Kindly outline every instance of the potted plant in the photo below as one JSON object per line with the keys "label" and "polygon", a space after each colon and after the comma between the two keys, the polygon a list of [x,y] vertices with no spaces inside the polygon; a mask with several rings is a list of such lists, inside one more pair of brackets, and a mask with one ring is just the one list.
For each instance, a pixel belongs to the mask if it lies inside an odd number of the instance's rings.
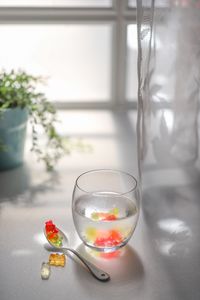
{"label": "potted plant", "polygon": [[[15,167],[19,165],[23,162],[23,156],[27,121],[29,118],[32,130],[32,146],[31,150],[35,152],[39,160],[44,161],[48,170],[52,169],[56,161],[65,153],[70,151],[70,143],[66,144],[57,132],[55,128],[56,116],[56,112],[54,106],[47,101],[44,94],[37,91],[37,87],[39,83],[44,83],[43,78],[30,75],[23,71],[15,71],[13,70],[9,72],[4,71],[0,72],[0,170],[3,170]],[[46,136],[45,141],[45,145],[41,146],[39,138],[38,129],[41,126]]]}

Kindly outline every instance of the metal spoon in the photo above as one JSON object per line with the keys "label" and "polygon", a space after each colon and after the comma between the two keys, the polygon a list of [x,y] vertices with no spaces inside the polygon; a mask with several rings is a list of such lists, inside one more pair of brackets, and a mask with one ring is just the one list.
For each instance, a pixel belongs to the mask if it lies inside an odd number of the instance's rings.
{"label": "metal spoon", "polygon": [[108,281],[110,278],[109,274],[100,269],[90,262],[80,255],[78,252],[71,248],[67,247],[68,241],[68,240],[64,233],[58,228],[57,229],[59,230],[58,234],[63,238],[62,241],[63,246],[58,246],[53,243],[49,240],[45,230],[44,228],[44,233],[46,238],[50,245],[56,249],[62,250],[62,251],[65,255],[67,251],[69,251],[71,252],[79,258],[80,260],[88,269],[95,278],[101,281]]}

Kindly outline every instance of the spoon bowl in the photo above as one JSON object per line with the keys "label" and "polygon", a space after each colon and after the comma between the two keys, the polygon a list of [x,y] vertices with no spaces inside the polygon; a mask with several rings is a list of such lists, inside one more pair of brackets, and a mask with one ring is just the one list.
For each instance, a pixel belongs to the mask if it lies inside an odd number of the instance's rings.
{"label": "spoon bowl", "polygon": [[48,237],[45,228],[44,230],[44,234],[48,242],[51,246],[55,248],[62,249],[67,247],[68,249],[68,243],[69,245],[68,240],[67,236],[61,231],[61,230],[57,228],[59,231],[58,233],[59,235],[62,239],[62,245],[60,246],[54,244]]}
{"label": "spoon bowl", "polygon": [[71,252],[78,257],[80,261],[84,264],[93,276],[97,279],[104,282],[110,280],[110,278],[109,274],[100,269],[96,266],[87,260],[81,255],[76,251],[68,246],[68,239],[64,233],[57,227],[59,237],[63,238],[62,239],[62,243],[61,245],[57,245],[54,243],[49,239],[45,229],[44,230],[44,234],[49,244],[54,248],[60,250],[66,255],[67,255],[68,251]]}

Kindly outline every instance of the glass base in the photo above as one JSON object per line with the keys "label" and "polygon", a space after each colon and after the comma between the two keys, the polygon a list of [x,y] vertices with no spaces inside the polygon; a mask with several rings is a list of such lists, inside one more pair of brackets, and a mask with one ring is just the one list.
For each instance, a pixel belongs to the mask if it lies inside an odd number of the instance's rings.
{"label": "glass base", "polygon": [[115,250],[114,250],[107,252],[103,251],[95,250],[95,247],[89,247],[88,245],[84,244],[85,248],[85,251],[90,255],[96,259],[107,259],[105,260],[115,259],[121,257],[123,255],[125,247],[122,246]]}
{"label": "glass base", "polygon": [[126,245],[128,243],[122,243],[116,246],[110,247],[100,247],[94,246],[85,242],[83,242],[86,247],[87,248],[91,248],[89,249],[93,250],[97,252],[106,253],[111,253],[117,251]]}

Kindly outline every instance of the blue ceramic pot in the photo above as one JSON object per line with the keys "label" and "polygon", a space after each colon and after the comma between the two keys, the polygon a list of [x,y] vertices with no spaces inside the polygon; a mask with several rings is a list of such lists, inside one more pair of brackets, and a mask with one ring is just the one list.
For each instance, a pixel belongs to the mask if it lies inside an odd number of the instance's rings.
{"label": "blue ceramic pot", "polygon": [[0,170],[4,170],[16,167],[23,163],[24,145],[25,144],[26,128],[28,116],[28,111],[25,107],[24,109],[18,108],[10,108],[12,109],[7,109],[2,113],[0,113],[0,144],[3,144],[5,147],[4,151],[0,149]]}

